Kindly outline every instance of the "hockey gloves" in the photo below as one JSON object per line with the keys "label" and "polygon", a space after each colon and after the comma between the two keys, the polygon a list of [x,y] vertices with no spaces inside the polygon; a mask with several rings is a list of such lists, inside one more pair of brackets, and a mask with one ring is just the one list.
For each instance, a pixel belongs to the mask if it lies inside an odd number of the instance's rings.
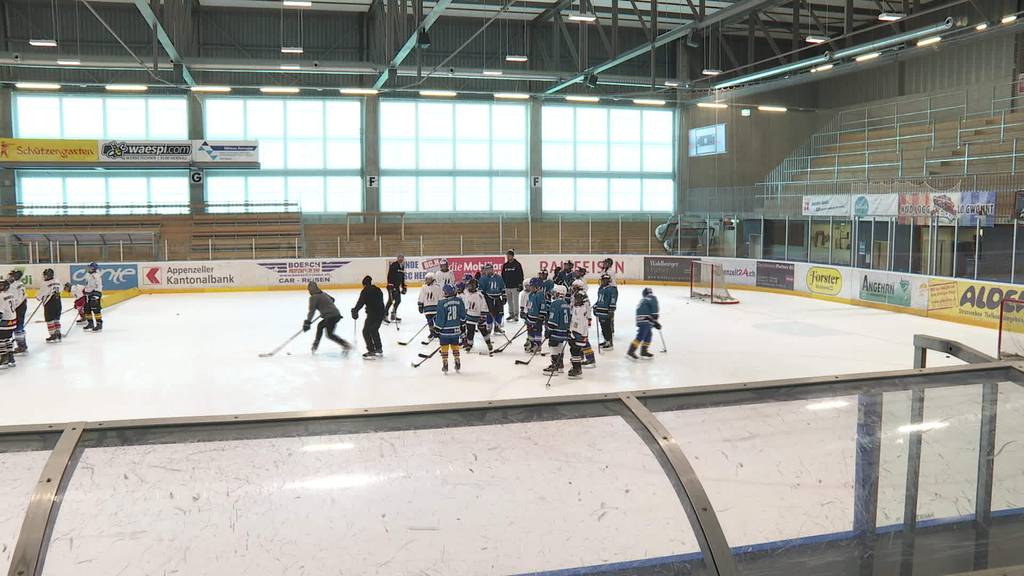
{"label": "hockey gloves", "polygon": [[407,293],[407,289],[405,285],[403,284],[401,287],[401,294],[404,295]]}
{"label": "hockey gloves", "polygon": [[358,318],[358,310],[354,308],[351,311],[351,313],[353,320],[357,320]]}
{"label": "hockey gloves", "polygon": [[656,329],[661,330],[662,328],[661,324],[657,321],[655,320],[651,320],[651,322],[652,326]]}
{"label": "hockey gloves", "polygon": [[311,327],[311,323],[309,320],[305,320],[304,322],[303,320],[303,329],[302,327],[303,332],[309,331]]}
{"label": "hockey gloves", "polygon": [[424,306],[423,303],[418,303],[418,310],[420,314],[423,314],[424,310]]}

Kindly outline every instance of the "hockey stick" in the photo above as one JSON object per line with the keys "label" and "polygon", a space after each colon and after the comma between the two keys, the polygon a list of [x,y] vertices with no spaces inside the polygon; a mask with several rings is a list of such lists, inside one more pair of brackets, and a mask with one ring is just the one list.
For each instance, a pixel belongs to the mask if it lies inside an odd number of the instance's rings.
{"label": "hockey stick", "polygon": [[439,346],[433,350],[430,354],[424,354],[420,353],[419,356],[423,359],[418,362],[412,363],[412,367],[417,368],[421,365],[427,360],[435,355],[439,351],[441,347]]}
{"label": "hockey stick", "polygon": [[423,329],[427,327],[426,323],[408,340],[404,342],[400,341],[397,343],[400,345],[405,346],[409,344],[416,339],[416,338],[423,330]]}
{"label": "hockey stick", "polygon": [[[62,316],[76,309],[74,307],[63,310],[61,313],[61,317]],[[39,320],[41,321],[36,321],[36,323],[46,323],[46,320]]]}
{"label": "hockey stick", "polygon": [[662,348],[661,353],[667,353],[667,348],[665,342],[664,335],[663,337],[663,333],[660,328],[658,331],[662,344]]}
{"label": "hockey stick", "polygon": [[535,357],[539,354],[542,347],[544,346],[542,342],[542,346],[533,352],[528,360],[525,361],[521,360],[515,360],[515,365],[529,365]]}
{"label": "hockey stick", "polygon": [[[284,342],[276,348],[268,353],[260,353],[258,356],[261,358],[271,357],[275,355],[280,351],[286,346],[307,330],[300,329],[297,333],[290,337]],[[317,321],[321,317],[317,316],[310,322],[311,324]]]}
{"label": "hockey stick", "polygon": [[527,327],[525,325],[510,339],[509,339],[507,343],[495,349],[491,352],[492,356],[494,354],[503,352],[511,343],[526,332]]}
{"label": "hockey stick", "polygon": [[49,296],[45,301],[40,301],[37,305],[36,307],[31,314],[30,314],[25,322],[25,324],[27,324],[31,322],[33,317],[44,303],[49,300]]}
{"label": "hockey stick", "polygon": [[[546,384],[546,388],[550,388],[551,384],[551,380],[553,376],[557,370],[552,370],[549,374]],[[566,342],[563,342],[558,354],[560,355],[564,353],[564,350],[566,346]]]}

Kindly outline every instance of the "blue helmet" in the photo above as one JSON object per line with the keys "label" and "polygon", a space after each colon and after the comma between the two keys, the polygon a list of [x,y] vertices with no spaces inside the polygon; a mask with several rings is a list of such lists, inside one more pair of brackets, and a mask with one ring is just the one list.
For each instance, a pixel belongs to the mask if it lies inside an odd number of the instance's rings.
{"label": "blue helmet", "polygon": [[455,286],[456,290],[460,292],[465,290],[466,285],[465,282],[459,282],[455,284]]}
{"label": "blue helmet", "polygon": [[653,289],[648,287],[644,288],[642,292],[642,296],[645,297],[649,296],[653,294]]}
{"label": "blue helmet", "polygon": [[443,288],[443,292],[446,297],[450,297],[455,295],[456,291],[456,287],[450,284],[445,284]]}
{"label": "blue helmet", "polygon": [[534,288],[541,288],[543,285],[542,281],[538,278],[531,278],[529,281],[529,287]]}
{"label": "blue helmet", "polygon": [[475,277],[473,275],[469,273],[465,273],[463,277],[463,283],[467,283]]}

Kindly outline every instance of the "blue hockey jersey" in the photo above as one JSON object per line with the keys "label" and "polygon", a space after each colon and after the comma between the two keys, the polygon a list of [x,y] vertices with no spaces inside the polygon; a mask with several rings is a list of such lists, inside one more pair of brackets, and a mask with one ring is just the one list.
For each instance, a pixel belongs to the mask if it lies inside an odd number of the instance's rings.
{"label": "blue hockey jersey", "polygon": [[651,325],[651,320],[658,320],[659,308],[657,298],[652,294],[642,298],[636,309],[636,324],[639,326]]}
{"label": "blue hockey jersey", "polygon": [[611,312],[616,310],[618,294],[617,286],[609,285],[598,288],[597,300],[594,305],[594,312],[597,317],[605,317]]}
{"label": "blue hockey jersey", "polygon": [[559,298],[555,298],[551,302],[549,306],[548,316],[546,326],[550,335],[559,338],[563,339],[567,337],[571,318],[571,310],[567,302],[563,299]]}
{"label": "blue hockey jersey", "polygon": [[479,278],[478,283],[479,290],[486,296],[493,298],[499,297],[505,295],[505,286],[504,282],[500,276],[493,274],[489,276],[483,275]]}
{"label": "blue hockey jersey", "polygon": [[546,316],[548,309],[548,302],[544,292],[542,291],[538,291],[528,295],[526,311],[527,317],[531,319],[540,319]]}
{"label": "blue hockey jersey", "polygon": [[437,313],[434,320],[434,325],[440,336],[452,336],[456,337],[461,335],[463,326],[466,320],[466,308],[462,299],[457,296],[445,298],[438,302],[437,307]]}

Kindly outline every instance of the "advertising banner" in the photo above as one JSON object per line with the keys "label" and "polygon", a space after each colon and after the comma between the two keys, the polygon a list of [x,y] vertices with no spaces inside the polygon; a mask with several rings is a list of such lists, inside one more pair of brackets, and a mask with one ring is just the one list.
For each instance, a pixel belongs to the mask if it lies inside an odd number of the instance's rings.
{"label": "advertising banner", "polygon": [[980,222],[980,226],[992,226],[994,222],[994,216],[996,212],[996,193],[991,191],[961,192],[958,204],[958,212],[960,220],[960,225],[975,226]]}
{"label": "advertising banner", "polygon": [[722,265],[727,285],[744,286],[754,286],[756,283],[756,261],[747,259],[726,259],[714,259],[714,262]]}
{"label": "advertising banner", "polygon": [[1007,298],[1017,299],[1024,295],[1024,286],[1003,285],[981,282],[961,280],[931,280],[929,284],[929,316],[945,319],[963,321],[993,327],[998,326],[1001,301]]}
{"label": "advertising banner", "polygon": [[[605,257],[590,255],[569,255],[560,257],[545,255],[541,256],[535,255],[526,255],[517,257],[522,263],[524,267],[524,272],[528,277],[534,275],[541,270],[551,271],[560,266],[567,260],[572,261],[574,268],[583,268],[590,275],[596,274],[600,271],[599,264]],[[615,276],[621,278],[640,278],[634,262],[638,264],[638,257],[615,255],[609,257],[613,259],[612,271]]]}
{"label": "advertising banner", "polygon": [[686,282],[690,282],[691,268],[691,262],[698,260],[694,258],[680,257],[644,257],[644,272],[643,279],[651,281]]}
{"label": "advertising banner", "polygon": [[822,295],[835,296],[839,295],[844,286],[843,275],[838,269],[829,267],[811,266],[807,270],[804,276],[807,290],[808,292]]}
{"label": "advertising banner", "polygon": [[[118,263],[120,264],[99,264],[98,267],[105,291],[116,290],[124,290],[138,288],[139,284],[138,273],[138,268],[137,264]],[[75,264],[70,266],[70,281],[77,284],[85,282],[88,264]]]}
{"label": "advertising banner", "polygon": [[193,148],[191,141],[143,141],[108,140],[100,142],[100,162],[131,163],[160,164],[164,163],[186,165],[191,161]]}
{"label": "advertising banner", "polygon": [[853,216],[860,218],[881,217],[890,217],[898,215],[899,207],[899,195],[895,194],[860,194],[853,197]]}
{"label": "advertising banner", "polygon": [[0,164],[8,163],[15,164],[42,164],[47,165],[72,163],[96,163],[98,158],[98,144],[96,140],[25,139],[5,138],[0,138]]}
{"label": "advertising banner", "polygon": [[756,286],[761,287],[790,290],[794,290],[795,274],[795,268],[793,264],[773,262],[758,261],[756,266]]}
{"label": "advertising banner", "polygon": [[803,197],[802,206],[802,215],[807,216],[849,216],[852,212],[852,199],[850,195],[812,195]]}
{"label": "advertising banner", "polygon": [[899,195],[899,224],[907,224],[928,225],[932,217],[937,217],[939,225],[954,225],[958,218],[960,226],[976,226],[980,220],[982,226],[993,226],[996,207],[996,193],[991,191],[972,191],[970,192],[918,192]]}
{"label": "advertising banner", "polygon": [[[855,294],[858,300],[903,307],[915,307],[915,285],[914,278],[880,272],[865,272],[858,274],[858,284]],[[924,295],[927,302],[927,290]],[[925,282],[919,283],[926,286]]]}
{"label": "advertising banner", "polygon": [[202,288],[221,288],[242,287],[241,283],[236,279],[236,274],[225,270],[226,266],[222,263],[198,264],[172,264],[140,265],[139,271],[140,283],[143,288],[157,289]]}
{"label": "advertising banner", "polygon": [[223,141],[193,140],[192,145],[192,162],[198,165],[214,165],[221,166],[230,164],[257,165],[259,161],[258,146],[258,141]]}
{"label": "advertising banner", "polygon": [[279,260],[277,261],[262,261],[256,263],[270,272],[271,276],[270,285],[301,285],[310,282],[329,284],[333,282],[333,273],[348,264],[348,260]]}

